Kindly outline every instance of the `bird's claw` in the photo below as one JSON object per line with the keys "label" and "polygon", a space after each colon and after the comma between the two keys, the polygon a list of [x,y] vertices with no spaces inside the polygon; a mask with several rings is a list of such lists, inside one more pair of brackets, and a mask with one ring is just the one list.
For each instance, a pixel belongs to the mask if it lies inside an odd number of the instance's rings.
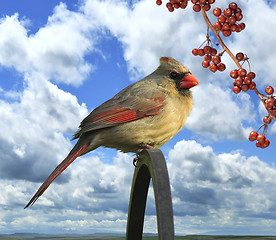
{"label": "bird's claw", "polygon": [[138,153],[134,159],[133,158],[133,163],[134,167],[137,167],[137,163],[136,165],[137,161],[139,161],[139,158]]}
{"label": "bird's claw", "polygon": [[153,146],[150,145],[146,143],[144,143],[140,144],[140,146],[141,148],[137,150],[136,155],[136,156],[133,160],[133,164],[136,168],[137,166],[137,161],[139,161],[139,153],[140,153],[145,149],[153,149]]}

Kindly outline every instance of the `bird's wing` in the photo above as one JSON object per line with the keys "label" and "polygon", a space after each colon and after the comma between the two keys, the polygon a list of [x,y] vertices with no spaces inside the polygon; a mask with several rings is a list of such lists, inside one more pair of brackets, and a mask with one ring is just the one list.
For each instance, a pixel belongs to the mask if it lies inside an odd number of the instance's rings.
{"label": "bird's wing", "polygon": [[148,98],[150,99],[134,96],[123,100],[119,99],[113,98],[105,102],[101,105],[92,111],[81,123],[79,127],[79,131],[76,132],[73,139],[75,139],[85,132],[87,132],[103,128],[115,126],[125,123],[133,121],[157,114],[163,108],[164,104],[165,95],[161,95],[156,98]]}

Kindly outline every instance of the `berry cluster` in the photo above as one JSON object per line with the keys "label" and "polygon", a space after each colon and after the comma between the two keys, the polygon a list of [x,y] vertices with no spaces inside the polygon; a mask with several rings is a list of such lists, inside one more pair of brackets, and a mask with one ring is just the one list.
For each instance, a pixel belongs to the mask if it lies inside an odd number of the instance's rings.
{"label": "berry cluster", "polygon": [[201,7],[204,11],[209,11],[211,8],[211,4],[212,4],[216,1],[214,0],[192,0],[191,1],[194,5],[193,4],[193,9],[195,12],[199,12],[201,11]]}
{"label": "berry cluster", "polygon": [[253,142],[253,141],[257,140],[256,142],[256,146],[260,148],[265,148],[269,146],[270,145],[270,141],[266,138],[264,134],[258,134],[258,132],[254,131],[252,131],[249,136],[249,140]]}
{"label": "berry cluster", "polygon": [[[170,0],[170,1],[166,3],[166,6],[169,11],[172,12],[175,10],[173,9],[180,9],[178,8],[185,9],[187,7],[188,1],[189,0]],[[156,4],[158,5],[161,5],[162,3],[162,1],[160,0],[156,0]]]}
{"label": "berry cluster", "polygon": [[[236,69],[231,71],[230,73],[230,77],[234,79],[233,85],[234,85],[232,89],[234,93],[238,94],[241,90],[245,92],[249,90],[248,89],[252,90],[256,88],[256,85],[254,81],[253,83],[253,80],[255,77],[256,76],[254,72],[248,72],[243,68],[239,68],[241,69]],[[245,58],[243,53],[240,52],[236,54],[236,59],[239,61],[243,61]]]}
{"label": "berry cluster", "polygon": [[232,32],[240,32],[245,28],[245,24],[243,23],[237,23],[243,19],[243,16],[242,11],[235,2],[233,2],[229,4],[228,8],[226,8],[222,11],[220,8],[216,8],[213,10],[213,14],[217,17],[217,22],[214,23],[213,26],[216,31],[221,31],[223,35],[223,36],[228,37],[230,36]]}
{"label": "berry cluster", "polygon": [[[275,96],[271,95],[274,93],[274,90],[272,86],[267,86],[269,87],[266,87],[265,91],[269,96],[265,100],[265,108],[270,112],[272,116],[276,116],[276,100]],[[269,121],[268,123],[270,123]]]}
{"label": "berry cluster", "polygon": [[221,56],[219,53],[217,56],[217,51],[215,48],[211,47],[208,45],[207,45],[202,48],[196,48],[192,50],[193,55],[198,56],[204,56],[204,60],[202,61],[202,65],[204,68],[208,68],[211,70],[209,71],[216,72],[217,70],[221,71],[223,71],[226,69],[226,65],[223,63],[221,63]]}
{"label": "berry cluster", "polygon": [[[253,141],[257,140],[256,145],[257,147],[264,148],[268,147],[270,143],[268,139],[265,137],[265,133],[267,129],[267,125],[271,123],[271,117],[269,116],[265,116],[263,119],[264,124],[259,128],[260,131],[260,128],[264,127],[263,133],[262,134],[258,134],[258,131],[252,131],[249,136],[249,140],[252,141]],[[274,93],[274,90],[272,86],[268,86],[265,90],[266,94],[270,95],[264,100],[265,102],[265,107],[267,110],[272,116],[276,116],[276,100],[275,96],[271,95]]]}
{"label": "berry cluster", "polygon": [[[194,4],[193,6],[193,10],[197,12],[201,11],[201,9],[202,7],[205,11],[209,11],[211,7],[211,3],[212,4],[216,1],[214,0],[192,0],[190,1]],[[188,0],[169,0],[166,4],[167,9],[171,12],[172,12],[176,9],[184,9],[186,8],[188,4]],[[162,0],[156,0],[156,4],[160,6],[161,4],[162,6]]]}

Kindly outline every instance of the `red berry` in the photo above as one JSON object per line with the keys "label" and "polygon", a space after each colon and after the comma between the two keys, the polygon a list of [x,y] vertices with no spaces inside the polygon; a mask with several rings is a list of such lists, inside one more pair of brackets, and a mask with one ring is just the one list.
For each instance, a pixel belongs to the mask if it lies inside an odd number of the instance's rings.
{"label": "red berry", "polygon": [[256,75],[255,74],[254,72],[250,72],[246,75],[252,79],[254,79]]}
{"label": "red berry", "polygon": [[209,63],[212,59],[211,55],[205,55],[204,60],[209,61]]}
{"label": "red berry", "polygon": [[263,144],[263,148],[265,148],[269,146],[270,145],[270,141],[267,139],[266,138]]}
{"label": "red berry", "polygon": [[272,95],[274,92],[274,90],[272,86],[269,86],[265,88],[265,92],[269,95]]}
{"label": "red berry", "polygon": [[[213,12],[214,16],[218,17],[219,16],[221,15],[221,9],[219,8],[214,8]],[[209,2],[210,2],[210,1],[209,0]]]}
{"label": "red berry", "polygon": [[179,3],[176,3],[172,5],[175,7],[173,8],[177,9],[181,6],[180,5]]}
{"label": "red berry", "polygon": [[236,94],[238,94],[241,90],[241,88],[237,86],[234,86],[232,89],[232,91]]}
{"label": "red berry", "polygon": [[231,26],[230,24],[230,30],[233,32],[237,31],[238,28],[236,24],[232,24]]}
{"label": "red berry", "polygon": [[258,133],[256,131],[252,131],[251,133],[250,131],[249,140],[251,141],[255,141],[257,139]]}
{"label": "red berry", "polygon": [[226,30],[222,31],[222,33],[225,37],[229,37],[231,35],[231,31],[229,30]]}
{"label": "red berry", "polygon": [[162,3],[162,1],[160,0],[156,0],[156,4],[160,6]]}
{"label": "red berry", "polygon": [[235,10],[235,13],[242,13],[242,11],[238,6]]}
{"label": "red berry", "polygon": [[215,0],[208,0],[208,3],[211,4],[215,3]]}
{"label": "red berry", "polygon": [[269,124],[271,123],[271,118],[270,118],[267,116],[266,115],[263,119],[263,122]]}
{"label": "red berry", "polygon": [[202,62],[202,66],[205,68],[208,68],[210,63],[209,61],[205,60]]}
{"label": "red berry", "polygon": [[205,54],[205,53],[203,49],[198,49],[198,55],[200,56],[204,56]]}
{"label": "red berry", "polygon": [[229,8],[233,10],[236,10],[237,8],[237,4],[234,2],[233,2],[229,4]]}
{"label": "red berry", "polygon": [[227,23],[223,23],[222,28],[222,30],[229,30],[230,29],[230,25]]}
{"label": "red berry", "polygon": [[222,28],[222,27],[221,23],[217,22],[216,23],[215,22],[213,26],[216,31],[220,31]]}
{"label": "red berry", "polygon": [[251,82],[249,86],[249,89],[252,90],[256,88],[256,86],[255,82]]}
{"label": "red berry", "polygon": [[271,109],[274,105],[275,104],[274,99],[270,98],[266,100],[266,105],[268,109]]}
{"label": "red berry", "polygon": [[272,116],[276,117],[276,108],[275,108],[271,110],[271,112]]}
{"label": "red berry", "polygon": [[199,4],[203,5],[207,3],[207,0],[199,0]]}
{"label": "red berry", "polygon": [[199,4],[195,4],[194,6],[193,4],[193,9],[196,13],[197,12],[201,11],[201,6]]}
{"label": "red berry", "polygon": [[242,29],[240,30],[244,30],[246,26],[245,23],[241,23],[240,25],[239,23],[239,27]]}
{"label": "red berry", "polygon": [[226,17],[228,17],[232,15],[232,9],[228,8],[226,8],[226,10],[225,8],[223,12]]}
{"label": "red berry", "polygon": [[173,6],[170,8],[168,8],[169,12],[173,12],[174,11],[174,7]]}
{"label": "red berry", "polygon": [[224,71],[226,69],[226,65],[223,63],[219,63],[221,64],[217,64],[219,65],[217,66],[219,71]]}
{"label": "red berry", "polygon": [[245,69],[241,68],[238,70],[238,75],[242,77],[246,76],[247,71]]}
{"label": "red berry", "polygon": [[256,147],[263,148],[263,144],[261,144],[258,140],[256,143]]}
{"label": "red berry", "polygon": [[242,30],[240,25],[238,23],[237,27],[236,32],[241,32]]}
{"label": "red berry", "polygon": [[236,21],[241,21],[243,18],[243,14],[241,13],[236,13],[235,15]]}
{"label": "red berry", "polygon": [[208,4],[203,5],[203,7],[202,7],[205,12],[206,10],[206,12],[210,10],[211,8],[210,4],[206,3]]}
{"label": "red berry", "polygon": [[166,2],[166,6],[169,10],[172,9],[173,9],[173,5],[169,2],[167,4]]}
{"label": "red berry", "polygon": [[191,0],[192,3],[195,4],[199,2],[199,0]]}
{"label": "red berry", "polygon": [[241,77],[237,77],[235,80],[235,82],[237,86],[241,86],[243,83],[243,79]]}
{"label": "red berry", "polygon": [[241,86],[241,90],[245,92],[248,91],[249,88],[248,85],[244,84]]}
{"label": "red berry", "polygon": [[192,54],[195,56],[199,55],[198,54],[198,48],[197,50],[196,48],[192,50]]}
{"label": "red berry", "polygon": [[182,0],[182,3],[180,4],[180,8],[185,9],[187,7],[188,1],[186,0]]}
{"label": "red berry", "polygon": [[214,48],[212,48],[211,52],[211,56],[215,56],[217,54],[217,50]]}
{"label": "red berry", "polygon": [[210,64],[209,69],[211,70],[209,71],[216,72],[218,68],[217,69],[217,65],[213,64]]}
{"label": "red berry", "polygon": [[257,141],[261,144],[263,144],[266,138],[265,137],[263,134],[259,134],[256,139],[257,139]]}
{"label": "red berry", "polygon": [[252,81],[250,77],[246,76],[243,81],[244,81],[245,84],[250,85]]}
{"label": "red berry", "polygon": [[225,23],[226,21],[226,17],[223,15],[219,15],[218,18],[218,22],[221,23]]}
{"label": "red berry", "polygon": [[231,24],[235,24],[237,20],[235,16],[231,16],[229,17],[228,18],[228,23]]}
{"label": "red berry", "polygon": [[236,58],[238,61],[242,61],[244,58],[244,54],[241,52],[240,52],[236,54]]}
{"label": "red berry", "polygon": [[204,53],[206,54],[210,54],[212,50],[213,49],[209,46],[205,46],[203,49]]}
{"label": "red berry", "polygon": [[230,77],[233,78],[237,78],[238,76],[238,70],[232,70],[230,73]]}
{"label": "red berry", "polygon": [[219,55],[217,55],[212,58],[212,62],[215,64],[219,64],[221,61],[221,59]]}

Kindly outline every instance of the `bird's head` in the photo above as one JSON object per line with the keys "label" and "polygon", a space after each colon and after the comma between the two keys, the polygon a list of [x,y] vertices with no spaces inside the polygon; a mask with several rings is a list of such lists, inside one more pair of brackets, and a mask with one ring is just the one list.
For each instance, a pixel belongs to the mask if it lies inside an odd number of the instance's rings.
{"label": "bird's head", "polygon": [[161,71],[163,75],[164,74],[171,79],[175,81],[176,85],[176,87],[180,90],[189,89],[199,84],[198,80],[193,76],[188,68],[181,63],[174,59],[170,57],[161,57],[160,60],[160,65],[157,71]]}

